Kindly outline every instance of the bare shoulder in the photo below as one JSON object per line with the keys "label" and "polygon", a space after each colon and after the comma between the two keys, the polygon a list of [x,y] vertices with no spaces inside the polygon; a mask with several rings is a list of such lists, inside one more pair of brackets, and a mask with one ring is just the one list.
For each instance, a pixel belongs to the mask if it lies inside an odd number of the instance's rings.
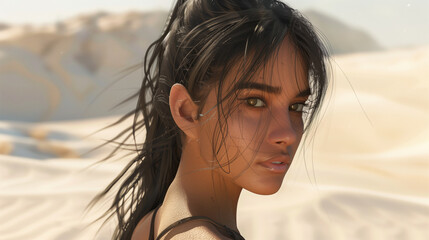
{"label": "bare shoulder", "polygon": [[199,240],[203,239],[212,240],[230,240],[232,239],[225,236],[212,224],[208,222],[204,221],[191,221],[193,222],[188,222],[174,228],[165,235],[162,239],[165,240]]}
{"label": "bare shoulder", "polygon": [[154,211],[152,211],[140,220],[134,231],[132,235],[131,240],[135,240],[148,239],[149,235],[150,227],[150,222],[153,212]]}

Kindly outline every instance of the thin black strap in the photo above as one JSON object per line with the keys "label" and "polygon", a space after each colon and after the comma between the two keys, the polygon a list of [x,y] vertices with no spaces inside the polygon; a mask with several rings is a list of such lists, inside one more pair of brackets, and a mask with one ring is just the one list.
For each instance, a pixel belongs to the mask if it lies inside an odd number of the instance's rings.
{"label": "thin black strap", "polygon": [[[166,234],[172,229],[180,225],[190,221],[197,220],[205,220],[211,223],[217,228],[221,230],[223,230],[227,232],[230,238],[235,239],[244,240],[244,238],[237,232],[231,229],[226,226],[219,223],[207,217],[203,216],[191,216],[193,217],[188,217],[180,220],[172,224],[165,229],[157,236],[156,240],[158,240]],[[151,229],[151,231],[153,237],[153,233]],[[150,238],[150,240],[153,240],[153,238]]]}
{"label": "thin black strap", "polygon": [[154,225],[155,219],[157,212],[161,205],[159,205],[154,211],[153,215],[152,216],[150,230],[149,236],[149,240],[154,240]]}

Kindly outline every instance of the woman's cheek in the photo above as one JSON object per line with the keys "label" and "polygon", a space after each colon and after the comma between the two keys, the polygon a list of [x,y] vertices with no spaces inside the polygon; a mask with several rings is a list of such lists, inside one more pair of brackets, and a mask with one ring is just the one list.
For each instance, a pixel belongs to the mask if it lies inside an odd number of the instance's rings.
{"label": "woman's cheek", "polygon": [[301,114],[296,114],[296,116],[291,116],[291,121],[294,129],[298,137],[298,139],[301,139],[302,135],[303,135],[304,123],[303,119]]}
{"label": "woman's cheek", "polygon": [[260,130],[265,128],[264,125],[267,122],[262,121],[263,117],[261,113],[254,111],[252,112],[248,110],[237,110],[228,120],[228,134],[235,143],[237,145],[244,145],[248,147],[252,140],[258,139],[255,134],[259,134],[257,133],[262,131]]}

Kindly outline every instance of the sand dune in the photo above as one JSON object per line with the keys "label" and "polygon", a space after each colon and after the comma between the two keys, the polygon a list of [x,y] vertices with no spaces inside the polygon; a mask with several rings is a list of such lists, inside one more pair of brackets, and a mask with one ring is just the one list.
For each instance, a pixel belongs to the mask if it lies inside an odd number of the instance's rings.
{"label": "sand dune", "polygon": [[45,121],[87,118],[111,115],[127,112],[132,104],[126,105],[122,108],[112,109],[115,105],[134,93],[138,89],[141,76],[139,71],[117,82],[124,74],[119,73],[124,69],[141,62],[146,48],[159,34],[165,18],[164,14],[154,12],[144,14],[132,13],[112,15],[102,13],[86,15],[70,19],[64,22],[43,26],[14,26],[0,31],[0,119],[4,120],[25,121]]}
{"label": "sand dune", "polygon": [[2,177],[0,199],[0,217],[2,224],[0,224],[0,239],[74,239],[107,239],[106,234],[102,234],[97,238],[93,238],[97,228],[93,227],[86,229],[90,222],[90,218],[84,218],[83,211],[88,201],[101,186],[106,184],[108,180],[112,178],[116,172],[116,168],[104,166],[96,171],[82,171],[83,167],[87,166],[89,162],[77,159],[69,160],[51,160],[42,162],[37,160],[2,156],[0,170]]}
{"label": "sand dune", "polygon": [[335,54],[344,54],[348,53],[357,52],[378,51],[382,49],[379,43],[369,34],[363,30],[354,28],[343,23],[341,21],[316,11],[312,10],[308,10],[303,12],[303,13],[310,21],[316,28],[319,31],[325,36],[330,44],[331,51]]}
{"label": "sand dune", "polygon": [[[428,222],[429,211],[427,199],[407,200],[395,196],[347,188],[329,187],[321,187],[317,190],[311,189],[308,185],[300,184],[290,184],[286,186],[285,194],[279,194],[277,199],[267,204],[262,201],[243,207],[240,216],[240,225],[245,232],[254,239],[349,239],[426,239],[429,233]],[[302,195],[298,200],[293,198],[297,195]]]}

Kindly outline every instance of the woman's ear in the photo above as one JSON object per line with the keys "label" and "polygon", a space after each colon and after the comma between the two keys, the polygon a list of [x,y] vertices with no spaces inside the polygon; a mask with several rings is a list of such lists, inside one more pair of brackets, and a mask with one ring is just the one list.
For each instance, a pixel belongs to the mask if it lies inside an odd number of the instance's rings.
{"label": "woman's ear", "polygon": [[192,139],[198,139],[198,131],[197,127],[198,121],[197,114],[198,116],[198,106],[194,103],[189,94],[187,90],[183,85],[179,84],[175,84],[171,87],[169,99],[170,110],[173,118],[178,127],[184,132],[186,136]]}

